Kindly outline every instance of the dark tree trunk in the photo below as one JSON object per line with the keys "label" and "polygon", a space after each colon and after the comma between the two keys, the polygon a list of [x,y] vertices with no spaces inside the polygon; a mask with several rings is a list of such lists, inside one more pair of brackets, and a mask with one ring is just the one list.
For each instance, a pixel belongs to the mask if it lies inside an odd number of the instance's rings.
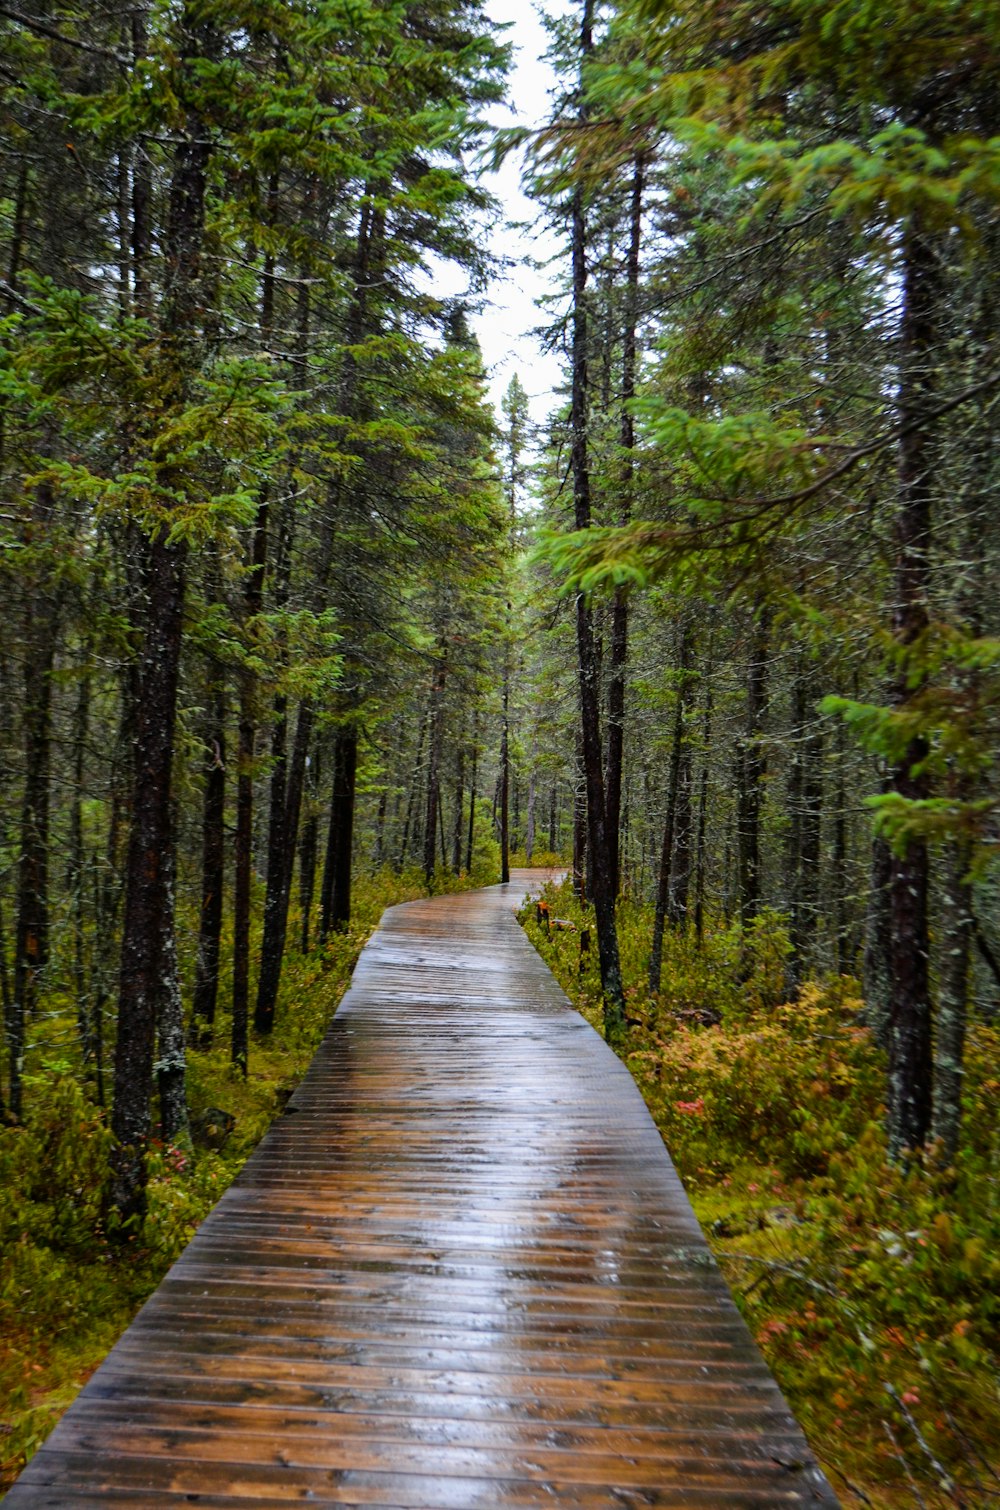
{"label": "dark tree trunk", "polygon": [[[599,664],[592,613],[583,594],[577,595],[576,620],[583,767],[586,785],[589,852],[588,879],[594,912],[604,1005],[605,1037],[613,1046],[621,1042],[624,1034],[624,1003],[614,910],[615,903],[607,815],[600,722]],[[577,184],[572,197],[571,220],[573,298],[572,303],[571,456],[575,527],[583,530],[591,525],[590,479],[587,446],[588,400],[588,349],[586,227],[583,187]],[[593,0],[584,0],[580,39],[581,63],[592,53]]]}
{"label": "dark tree trunk", "polygon": [[[38,980],[49,959],[49,820],[51,760],[51,696],[60,604],[54,582],[42,580],[31,594],[25,633],[24,699],[23,712],[25,767],[21,817],[12,1002],[8,1019],[9,1115],[19,1119],[23,1111],[23,1065],[27,1019],[34,1003]],[[53,515],[52,491],[45,485],[37,488],[31,521],[33,534],[43,537]]]}
{"label": "dark tree trunk", "polygon": [[261,952],[253,1019],[254,1031],[265,1034],[271,1032],[280,968],[280,950],[283,944],[283,929],[280,918],[286,863],[287,838],[285,828],[286,817],[288,708],[286,695],[280,693],[275,697],[271,738],[271,768],[268,819],[267,860]]}
{"label": "dark tree trunk", "polygon": [[151,543],[149,554],[147,623],[141,661],[136,733],[132,823],[127,854],[117,1042],[115,1051],[110,1202],[122,1224],[141,1223],[146,1207],[145,1154],[150,1131],[155,1033],[165,990],[173,988],[166,978],[174,963],[168,941],[172,932],[174,827],[171,779],[185,584],[185,548],[182,543],[169,544],[162,536]]}
{"label": "dark tree trunk", "polygon": [[397,868],[401,870],[405,864],[409,846],[410,836],[413,829],[421,785],[423,760],[427,727],[427,718],[421,718],[416,756],[412,770],[410,786],[407,796],[407,805]]}
{"label": "dark tree trunk", "polygon": [[942,1160],[952,1163],[958,1151],[962,1111],[962,1090],[964,1079],[964,1054],[968,1008],[969,970],[974,931],[971,884],[969,874],[972,858],[971,847],[966,839],[948,844],[941,923],[941,950],[938,993],[939,997],[935,1055],[933,1114],[933,1137],[940,1145]]}
{"label": "dark tree trunk", "polygon": [[162,984],[157,1005],[157,1056],[155,1069],[160,1108],[160,1135],[165,1147],[187,1138],[189,1121],[186,1094],[186,1061],[183,1013],[173,920],[175,885],[175,852],[172,847],[164,854],[169,903],[163,922],[161,955],[162,967]]}
{"label": "dark tree trunk", "polygon": [[499,782],[501,873],[501,883],[507,883],[510,879],[509,851],[510,847],[509,814],[510,776],[509,751],[509,707],[510,685],[509,653],[505,645],[502,699],[502,714]]}
{"label": "dark tree trunk", "polygon": [[[926,676],[919,662],[919,642],[927,626],[930,569],[933,427],[930,420],[921,422],[933,394],[935,322],[940,280],[931,237],[912,220],[903,239],[903,310],[900,337],[900,362],[898,502],[895,532],[895,598],[892,628],[900,653],[917,662],[901,666],[894,697],[895,706],[904,708]],[[923,1147],[930,1129],[932,1106],[932,1043],[928,927],[929,857],[926,841],[911,838],[901,855],[892,855],[889,884],[891,951],[889,1008],[890,1026],[888,1119],[890,1148],[896,1156]],[[926,740],[917,736],[891,772],[891,791],[908,800],[921,802],[931,796],[930,778],[920,768],[927,752]]]}
{"label": "dark tree trunk", "polygon": [[667,797],[659,866],[654,923],[648,981],[650,993],[656,994],[660,989],[664,930],[669,911],[671,873],[673,868],[679,795],[685,743],[687,706],[690,696],[690,665],[693,636],[690,622],[685,619],[680,626],[677,685],[671,745]]}
{"label": "dark tree trunk", "polygon": [[831,881],[833,893],[833,909],[835,936],[835,968],[839,974],[846,974],[850,968],[848,940],[848,834],[847,789],[845,776],[846,758],[846,731],[842,721],[836,726],[836,776],[833,823],[833,840],[831,862]]}
{"label": "dark tree trunk", "polygon": [[308,811],[302,830],[302,838],[300,848],[300,907],[302,916],[301,937],[301,950],[304,955],[310,950],[311,922],[319,841],[318,796],[320,780],[320,766],[318,748],[312,759],[306,762],[305,785],[308,792]]}
{"label": "dark tree trunk", "polygon": [[703,936],[706,883],[706,853],[709,773],[713,707],[714,646],[710,638],[705,677],[705,692],[701,728],[701,755],[702,763],[700,776],[696,833],[695,868],[695,898],[694,915],[695,933],[700,945]]}
{"label": "dark tree trunk", "polygon": [[790,935],[791,951],[787,964],[787,989],[794,994],[811,968],[815,967],[815,942],[820,910],[819,883],[820,876],[823,779],[823,735],[814,710],[818,694],[811,672],[800,670],[793,680],[790,739],[791,757],[787,795],[787,808],[790,820],[786,853],[786,883],[789,891]]}
{"label": "dark tree trunk", "polygon": [[452,859],[451,866],[453,873],[457,876],[461,870],[464,802],[464,775],[465,751],[461,744],[458,749],[452,834]]}
{"label": "dark tree trunk", "polygon": [[263,944],[254,1025],[257,1032],[266,1034],[272,1030],[276,1008],[286,941],[297,838],[314,717],[311,705],[305,702],[299,709],[291,760],[287,767],[282,785],[282,802],[269,860],[267,905],[265,911]]}
{"label": "dark tree trunk", "polygon": [[582,902],[586,902],[587,818],[586,780],[583,767],[582,738],[578,724],[576,735],[572,817],[573,821],[572,886],[574,896]]}
{"label": "dark tree trunk", "polygon": [[[165,525],[148,547],[146,580],[148,597],[139,679],[132,823],[128,852],[113,1103],[110,1202],[119,1219],[121,1236],[142,1220],[146,1207],[146,1147],[149,1135],[154,1041],[158,1023],[168,1046],[168,1077],[177,1074],[176,1058],[184,1059],[173,931],[174,823],[171,784],[184,605],[186,550],[183,540],[169,541]],[[182,408],[200,356],[202,301],[200,288],[206,184],[212,145],[203,120],[189,110],[183,135],[174,150],[164,254],[166,274],[160,324],[160,397],[165,404]],[[187,75],[197,57],[212,57],[217,49],[218,35],[186,7],[181,20],[185,51],[181,76]],[[184,478],[164,471],[165,497],[184,487]],[[181,1039],[173,1043],[174,1019]]]}
{"label": "dark tree trunk", "polygon": [[[525,861],[527,866],[531,866],[535,839],[536,778],[533,765],[529,778],[525,835]],[[534,749],[531,757],[534,761]]]}
{"label": "dark tree trunk", "polygon": [[762,727],[767,695],[767,659],[769,635],[769,617],[763,610],[754,622],[747,672],[745,726],[738,745],[736,764],[737,889],[740,920],[746,930],[757,916],[760,901],[760,827],[762,792],[766,766]]}
{"label": "dark tree trunk", "polygon": [[250,941],[253,847],[253,800],[255,737],[255,692],[250,672],[245,672],[241,678],[238,738],[236,825],[234,852],[232,1011],[231,1059],[235,1067],[245,1076],[248,1068],[249,1021]]}
{"label": "dark tree trunk", "polygon": [[212,694],[212,714],[205,744],[202,837],[201,895],[198,945],[190,1030],[192,1044],[207,1048],[212,1038],[217,1002],[225,878],[225,798],[226,794],[225,699],[221,682],[217,679]]}
{"label": "dark tree trunk", "polygon": [[447,671],[446,655],[439,646],[440,658],[433,675],[428,712],[429,747],[423,851],[423,864],[425,880],[429,888],[433,884],[435,869],[435,855],[439,817],[440,783],[440,771],[444,724],[443,702]]}
{"label": "dark tree trunk", "polygon": [[880,1046],[885,1049],[889,1048],[890,1032],[890,992],[889,969],[891,958],[891,931],[890,888],[892,857],[888,844],[882,837],[876,835],[872,842],[869,892],[866,915],[863,973],[863,988],[866,1020]]}
{"label": "dark tree trunk", "polygon": [[[77,1011],[77,1022],[83,1065],[88,1069],[92,1064],[94,1055],[92,1018],[92,1006],[87,985],[85,963],[85,917],[86,865],[84,847],[83,810],[86,748],[90,725],[91,679],[89,666],[85,666],[80,680],[73,720],[73,792],[70,817],[70,853],[67,871],[67,887],[72,900],[73,930],[73,977]],[[83,655],[85,661],[89,659],[90,647],[85,645]]]}
{"label": "dark tree trunk", "polygon": [[322,887],[321,943],[333,931],[346,931],[350,921],[352,856],[358,736],[353,725],[337,730],[334,747],[330,823]]}
{"label": "dark tree trunk", "polygon": [[[619,585],[614,594],[609,659],[606,801],[610,872],[609,883],[615,898],[620,890],[621,810],[624,751],[626,676],[628,653],[628,597],[625,589]],[[622,452],[620,522],[625,525],[631,517],[634,464],[635,430],[630,405],[635,396],[638,305],[644,174],[641,158],[634,165],[631,199],[629,251],[626,266],[625,315],[623,337],[620,443]]]}

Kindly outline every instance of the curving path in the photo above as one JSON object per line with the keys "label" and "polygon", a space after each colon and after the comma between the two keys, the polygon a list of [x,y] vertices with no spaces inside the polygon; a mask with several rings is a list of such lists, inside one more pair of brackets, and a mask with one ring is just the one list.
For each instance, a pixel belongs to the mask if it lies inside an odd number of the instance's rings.
{"label": "curving path", "polygon": [[682,1188],[628,1072],[574,1011],[510,911],[539,873],[519,872],[509,886],[393,907],[362,955],[351,987],[305,1080],[240,1176],[6,1498],[9,1507],[149,1507],[380,1506],[446,1510],[682,1506],[710,1510],[836,1504],[710,1257]]}

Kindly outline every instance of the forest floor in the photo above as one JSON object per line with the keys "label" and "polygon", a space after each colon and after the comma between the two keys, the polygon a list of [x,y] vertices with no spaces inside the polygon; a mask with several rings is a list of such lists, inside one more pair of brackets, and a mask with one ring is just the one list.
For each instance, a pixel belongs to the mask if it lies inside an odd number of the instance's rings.
{"label": "forest floor", "polygon": [[[844,976],[806,984],[791,1003],[785,990],[786,936],[778,916],[762,915],[745,958],[736,929],[706,920],[700,947],[692,934],[667,931],[661,991],[650,996],[646,976],[652,921],[650,910],[623,903],[618,918],[629,1027],[623,1056],[646,1099],[741,1309],[805,1432],[845,1506],[1000,1506],[1000,1392],[998,1386],[1000,1299],[1000,1134],[997,1118],[1000,1035],[996,1025],[975,1024],[968,1045],[963,1146],[957,1169],[895,1167],[887,1159],[882,1131],[884,1060],[864,1023],[857,983]],[[564,925],[550,930],[529,904],[520,921],[578,1009],[601,1031],[601,995],[594,951],[581,952],[581,930],[590,924],[566,883],[547,892],[551,915]]]}

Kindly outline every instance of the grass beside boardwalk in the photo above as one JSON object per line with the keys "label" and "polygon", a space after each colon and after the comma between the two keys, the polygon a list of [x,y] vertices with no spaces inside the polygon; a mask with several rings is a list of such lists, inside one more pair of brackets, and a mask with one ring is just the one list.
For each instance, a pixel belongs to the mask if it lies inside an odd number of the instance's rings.
{"label": "grass beside boardwalk", "polygon": [[[74,1007],[70,1000],[48,999],[34,1021],[25,1077],[25,1124],[0,1130],[0,1495],[8,1488],[235,1176],[308,1067],[348,984],[359,953],[387,906],[427,894],[420,873],[386,873],[357,880],[351,931],[331,937],[324,948],[304,956],[289,948],[273,1035],[267,1042],[253,1041],[247,1079],[232,1072],[229,1053],[228,982],[222,982],[215,1046],[208,1051],[188,1050],[188,1090],[194,1133],[193,1146],[154,1149],[149,1214],[140,1238],[123,1254],[106,1244],[101,1225],[101,1199],[109,1138],[103,1113],[84,1084],[76,1050]],[[233,1118],[232,1131],[224,1138],[218,1120],[204,1114],[218,1110]],[[454,889],[455,883],[441,877],[436,889]],[[293,917],[288,937],[298,937]]]}
{"label": "grass beside boardwalk", "polygon": [[[700,950],[691,933],[667,932],[661,992],[651,998],[645,981],[651,925],[650,912],[625,902],[620,909],[621,951],[630,1028],[624,1056],[656,1121],[749,1325],[845,1506],[1000,1506],[998,1335],[1000,1316],[1000,1130],[997,1123],[1000,1030],[980,1023],[972,1029],[968,1050],[963,1151],[956,1169],[894,1167],[888,1162],[882,1132],[884,1061],[862,1019],[856,982],[843,976],[807,984],[792,1004],[784,998],[786,935],[777,915],[762,915],[751,942],[750,978],[742,980],[739,932],[716,921],[707,923]],[[548,933],[530,905],[521,916],[527,932],[581,1013],[600,1030],[600,991],[594,950],[580,956],[580,929],[589,923],[566,885],[548,892],[552,913],[573,926]]]}

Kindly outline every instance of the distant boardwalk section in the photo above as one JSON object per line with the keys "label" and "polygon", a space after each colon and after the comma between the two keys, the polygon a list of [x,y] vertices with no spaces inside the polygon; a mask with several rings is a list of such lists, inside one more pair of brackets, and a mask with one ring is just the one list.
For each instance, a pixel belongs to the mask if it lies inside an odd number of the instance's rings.
{"label": "distant boardwalk section", "polygon": [[511,908],[538,875],[519,871],[509,886],[404,905],[387,911],[309,1073],[269,1135],[8,1496],[4,1507],[177,1506],[369,1506],[452,1510],[682,1506],[713,1510],[837,1504],[731,1299],[631,1076],[575,1011],[515,923]]}

